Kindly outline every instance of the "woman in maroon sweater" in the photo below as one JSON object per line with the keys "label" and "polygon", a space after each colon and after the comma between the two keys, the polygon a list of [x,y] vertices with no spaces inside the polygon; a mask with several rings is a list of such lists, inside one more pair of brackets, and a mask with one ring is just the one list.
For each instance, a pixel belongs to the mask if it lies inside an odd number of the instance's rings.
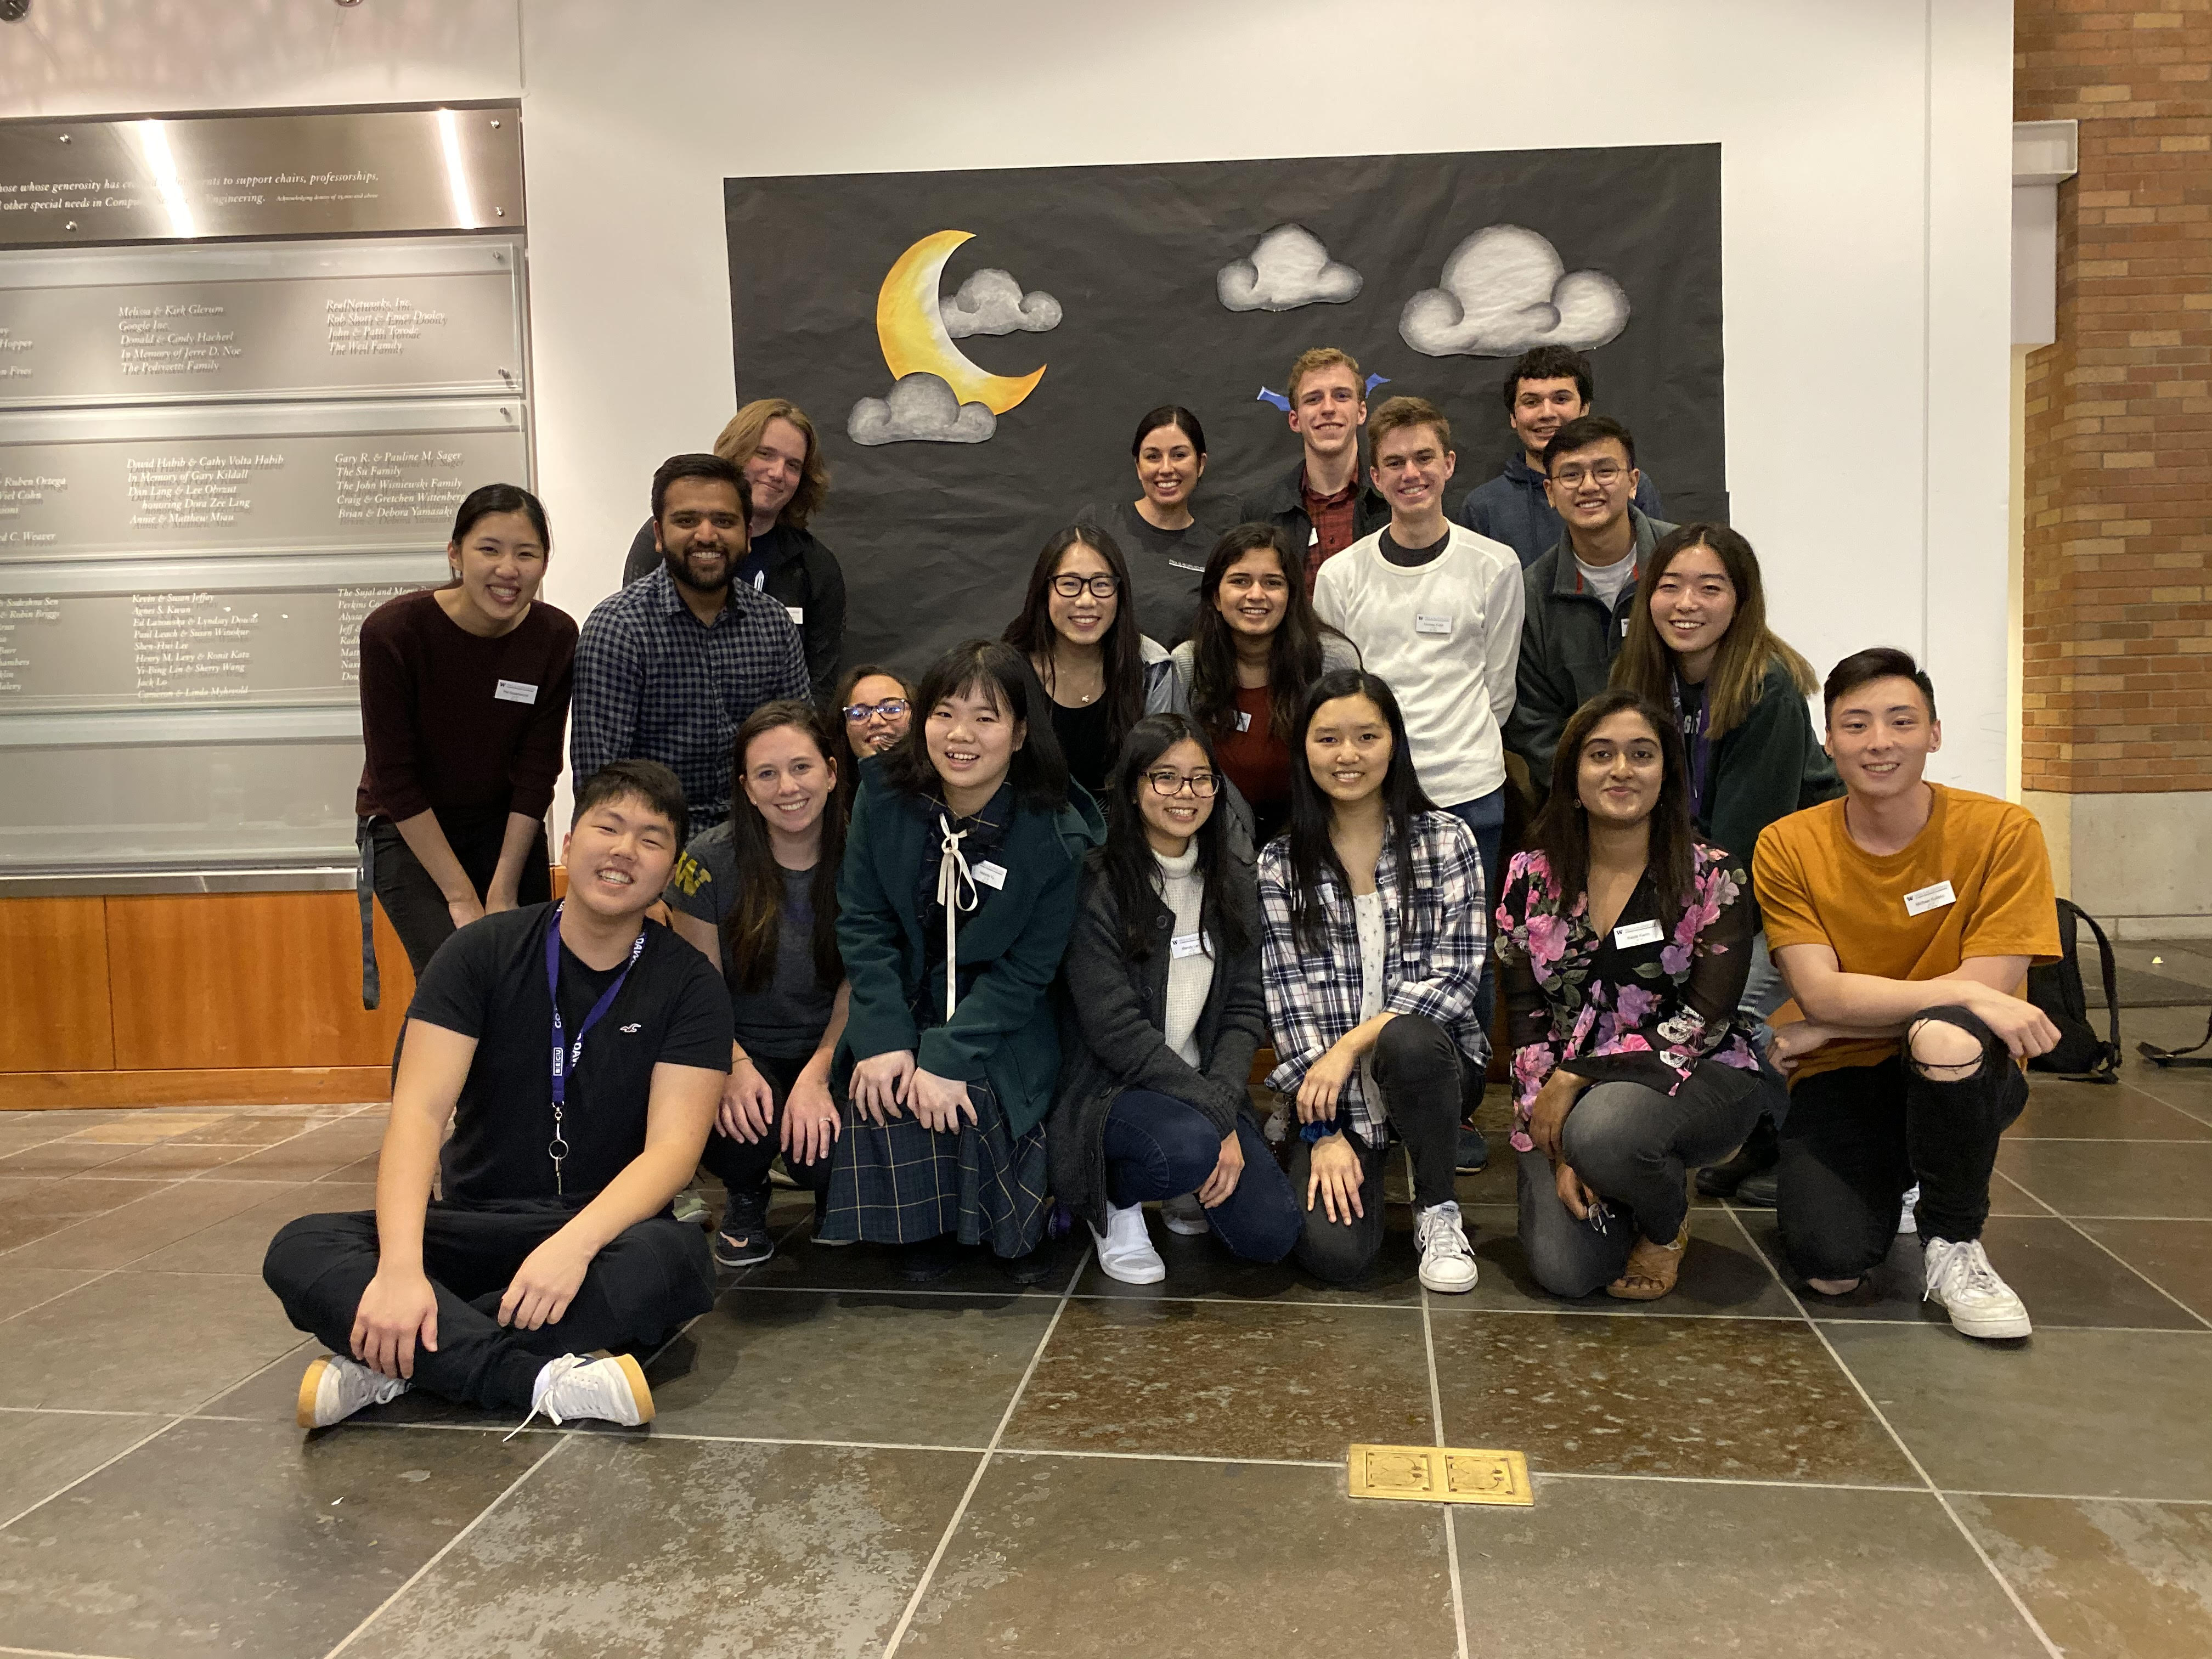
{"label": "woman in maroon sweater", "polygon": [[392,599],[370,614],[361,627],[359,676],[366,759],[356,800],[361,850],[366,1006],[375,1006],[374,963],[367,941],[368,891],[381,902],[418,976],[444,939],[483,915],[550,899],[549,860],[544,823],[559,771],[578,629],[568,615],[536,599],[550,551],[546,514],[534,495],[508,483],[477,489],[460,505],[447,553],[454,578],[445,586]]}

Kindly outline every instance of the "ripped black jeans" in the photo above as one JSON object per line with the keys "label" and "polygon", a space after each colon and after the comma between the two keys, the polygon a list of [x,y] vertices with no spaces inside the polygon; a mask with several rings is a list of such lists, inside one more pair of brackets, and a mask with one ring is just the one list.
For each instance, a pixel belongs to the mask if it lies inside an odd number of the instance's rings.
{"label": "ripped black jeans", "polygon": [[[1885,1260],[1894,1237],[1903,1194],[1917,1182],[1922,1190],[1915,1214],[1921,1237],[1960,1242],[1978,1238],[1989,1211],[1989,1191],[1999,1137],[2026,1106],[2029,1085],[2004,1045],[1978,1018],[1960,1006],[1923,1009],[1907,1032],[1905,1051],[1873,1066],[1844,1067],[1808,1077],[1791,1089],[1790,1109],[1781,1132],[1777,1218],[1781,1242],[1792,1268],[1807,1279],[1844,1279],[1858,1277]],[[1955,1066],[1922,1066],[1908,1060],[1911,1038],[1923,1023],[1956,1027],[1979,1042],[1980,1060]]]}

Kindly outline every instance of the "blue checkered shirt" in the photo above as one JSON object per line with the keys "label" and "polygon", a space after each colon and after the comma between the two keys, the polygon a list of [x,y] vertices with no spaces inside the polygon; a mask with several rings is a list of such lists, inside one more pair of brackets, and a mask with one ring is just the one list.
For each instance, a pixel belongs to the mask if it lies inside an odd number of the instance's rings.
{"label": "blue checkered shirt", "polygon": [[738,726],[763,702],[810,695],[800,634],[784,606],[744,583],[732,583],[723,610],[708,626],[691,613],[664,566],[599,602],[583,626],[576,649],[571,733],[573,785],[580,786],[601,767],[617,759],[658,760],[672,769],[685,789],[694,834],[727,818],[732,773],[731,743]]}
{"label": "blue checkered shirt", "polygon": [[[1401,878],[1395,849],[1388,837],[1375,871],[1385,930],[1384,1010],[1433,1018],[1478,1066],[1487,1062],[1488,1040],[1474,1006],[1487,949],[1487,905],[1484,877],[1473,832],[1454,814],[1431,811],[1413,819],[1410,859],[1413,894],[1411,918],[1401,918]],[[1259,860],[1264,995],[1279,1063],[1265,1080],[1269,1088],[1291,1095],[1328,1048],[1362,1022],[1361,955],[1352,901],[1332,872],[1322,876],[1324,945],[1319,952],[1301,952],[1292,933],[1288,837],[1270,841]],[[1363,1067],[1353,1068],[1339,1102],[1338,1125],[1349,1124],[1370,1146],[1380,1146],[1385,1138],[1366,1097]]]}

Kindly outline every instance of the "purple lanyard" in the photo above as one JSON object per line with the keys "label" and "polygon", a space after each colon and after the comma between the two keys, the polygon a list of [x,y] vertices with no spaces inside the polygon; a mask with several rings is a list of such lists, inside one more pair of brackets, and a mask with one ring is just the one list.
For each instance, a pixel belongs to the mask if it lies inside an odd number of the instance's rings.
{"label": "purple lanyard", "polygon": [[[1702,820],[1705,813],[1705,796],[1710,779],[1711,742],[1707,734],[1711,701],[1710,685],[1699,702],[1694,730],[1689,739],[1689,802],[1692,820]],[[1670,691],[1678,726],[1681,723],[1682,702],[1680,680],[1670,678]]]}
{"label": "purple lanyard", "polygon": [[618,976],[599,996],[585,1018],[571,1045],[564,1041],[563,1023],[558,1003],[559,956],[561,946],[559,923],[563,904],[556,904],[552,913],[546,942],[546,971],[550,1000],[552,1003],[550,1093],[555,1131],[548,1150],[555,1168],[556,1194],[563,1194],[562,1165],[569,1149],[562,1131],[568,1075],[579,1066],[586,1034],[608,1012],[641,955],[646,942],[642,927]]}

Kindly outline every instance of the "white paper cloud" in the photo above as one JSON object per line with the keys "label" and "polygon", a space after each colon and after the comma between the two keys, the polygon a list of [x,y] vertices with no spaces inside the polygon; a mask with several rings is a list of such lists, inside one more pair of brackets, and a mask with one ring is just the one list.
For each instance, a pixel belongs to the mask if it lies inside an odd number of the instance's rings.
{"label": "white paper cloud", "polygon": [[870,447],[902,441],[975,443],[988,441],[995,431],[996,417],[988,407],[981,402],[961,404],[948,383],[937,375],[920,372],[899,378],[884,398],[864,398],[854,404],[848,416],[847,434],[855,443]]}
{"label": "white paper cloud", "polygon": [[1025,294],[1009,271],[987,267],[970,275],[951,300],[941,303],[940,313],[948,336],[956,339],[978,335],[1000,336],[1015,332],[1045,332],[1057,327],[1062,319],[1062,307],[1055,297],[1039,289]]}
{"label": "white paper cloud", "polygon": [[1217,274],[1217,290],[1221,303],[1231,311],[1285,311],[1318,302],[1338,303],[1351,301],[1364,284],[1360,273],[1346,264],[1331,260],[1322,241],[1298,224],[1284,224],[1263,234],[1249,257],[1224,264]]}
{"label": "white paper cloud", "polygon": [[1613,278],[1593,270],[1567,274],[1555,250],[1543,235],[1520,227],[1496,224],[1465,239],[1444,263],[1440,287],[1413,295],[1401,314],[1400,334],[1411,348],[1427,356],[1509,356],[1543,343],[1586,349],[1608,343],[1624,329],[1632,309],[1626,294]]}

